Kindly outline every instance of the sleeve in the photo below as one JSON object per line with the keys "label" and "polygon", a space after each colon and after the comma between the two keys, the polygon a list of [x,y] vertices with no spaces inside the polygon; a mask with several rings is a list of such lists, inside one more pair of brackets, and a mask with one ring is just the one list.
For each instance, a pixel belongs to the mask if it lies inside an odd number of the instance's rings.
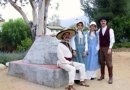
{"label": "sleeve", "polygon": [[76,50],[75,40],[75,36],[74,35],[70,41],[71,46],[73,50]]}
{"label": "sleeve", "polygon": [[71,64],[71,62],[70,62],[64,58],[63,50],[61,46],[60,47],[60,43],[57,48],[57,56],[60,62],[66,64]]}
{"label": "sleeve", "polygon": [[110,35],[110,43],[109,48],[112,48],[114,43],[115,43],[115,38],[113,29],[110,29],[110,33],[109,31]]}
{"label": "sleeve", "polygon": [[95,32],[97,33],[97,42],[98,40],[96,49],[97,51],[101,48],[99,48],[99,42],[100,44],[99,40],[100,42],[99,37],[99,32]]}

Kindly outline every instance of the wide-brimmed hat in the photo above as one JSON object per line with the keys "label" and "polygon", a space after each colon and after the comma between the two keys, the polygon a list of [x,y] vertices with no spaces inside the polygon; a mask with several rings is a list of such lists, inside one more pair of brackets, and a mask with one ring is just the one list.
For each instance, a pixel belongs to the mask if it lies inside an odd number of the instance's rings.
{"label": "wide-brimmed hat", "polygon": [[92,21],[89,25],[89,26],[93,25],[97,26],[96,22]]}
{"label": "wide-brimmed hat", "polygon": [[108,17],[104,16],[103,16],[99,18],[98,22],[100,23],[101,20],[106,20],[108,24],[109,20]]}
{"label": "wide-brimmed hat", "polygon": [[70,37],[74,36],[76,33],[77,32],[73,29],[66,29],[64,30],[59,32],[56,36],[57,39],[62,40],[62,38],[63,34],[68,32],[69,34],[70,32]]}

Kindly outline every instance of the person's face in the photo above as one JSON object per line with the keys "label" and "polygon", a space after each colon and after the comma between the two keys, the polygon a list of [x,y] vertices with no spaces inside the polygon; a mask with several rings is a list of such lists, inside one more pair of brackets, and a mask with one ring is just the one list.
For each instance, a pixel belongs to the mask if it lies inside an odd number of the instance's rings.
{"label": "person's face", "polygon": [[79,30],[82,30],[83,28],[83,26],[80,22],[77,26],[78,31]]}
{"label": "person's face", "polygon": [[105,27],[107,25],[107,21],[103,19],[103,20],[100,21],[101,27]]}
{"label": "person's face", "polygon": [[63,37],[63,40],[68,41],[70,40],[70,34],[71,33],[67,32],[65,33],[64,33],[62,37]]}
{"label": "person's face", "polygon": [[96,25],[92,24],[90,27],[91,32],[92,31],[96,30]]}

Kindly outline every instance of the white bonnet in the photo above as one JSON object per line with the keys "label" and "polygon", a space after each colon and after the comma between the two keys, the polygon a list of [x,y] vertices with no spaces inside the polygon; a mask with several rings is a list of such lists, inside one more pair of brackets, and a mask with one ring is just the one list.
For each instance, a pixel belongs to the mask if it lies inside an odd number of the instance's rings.
{"label": "white bonnet", "polygon": [[89,25],[89,26],[94,25],[95,25],[97,26],[96,22],[92,21]]}

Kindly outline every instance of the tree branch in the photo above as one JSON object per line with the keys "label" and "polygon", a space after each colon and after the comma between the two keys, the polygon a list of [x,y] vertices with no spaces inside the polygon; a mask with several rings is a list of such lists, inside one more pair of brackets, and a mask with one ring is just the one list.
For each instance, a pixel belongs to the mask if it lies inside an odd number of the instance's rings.
{"label": "tree branch", "polygon": [[20,13],[28,26],[30,27],[29,22],[29,21],[26,15],[20,6],[16,5],[16,1],[18,0],[15,0],[15,2],[11,0],[8,0],[13,7]]}

